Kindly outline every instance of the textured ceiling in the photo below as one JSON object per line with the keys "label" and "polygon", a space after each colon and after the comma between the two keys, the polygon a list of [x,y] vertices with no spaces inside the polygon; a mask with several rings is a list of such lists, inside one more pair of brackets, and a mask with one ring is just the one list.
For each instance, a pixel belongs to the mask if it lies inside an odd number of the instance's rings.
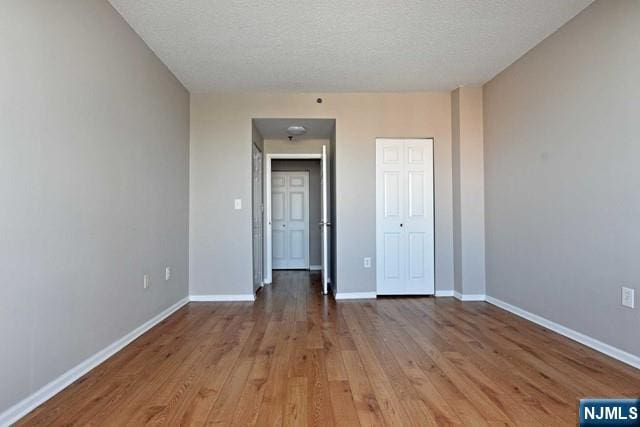
{"label": "textured ceiling", "polygon": [[254,124],[264,139],[286,139],[289,135],[287,128],[292,125],[303,126],[307,129],[307,134],[294,137],[297,139],[329,139],[335,124],[335,119],[254,119]]}
{"label": "textured ceiling", "polygon": [[109,0],[116,9],[190,91],[196,92],[217,91],[385,91],[450,90],[458,86],[480,84],[486,82],[586,7],[590,0],[252,0]]}

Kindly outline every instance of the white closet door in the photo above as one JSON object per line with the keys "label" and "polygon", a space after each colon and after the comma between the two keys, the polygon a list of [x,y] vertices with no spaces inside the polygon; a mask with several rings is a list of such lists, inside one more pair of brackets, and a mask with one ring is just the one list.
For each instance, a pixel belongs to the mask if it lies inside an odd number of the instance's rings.
{"label": "white closet door", "polygon": [[403,235],[401,226],[404,217],[402,196],[404,183],[403,177],[404,151],[402,143],[396,143],[377,141],[377,178],[376,183],[377,213],[377,260],[376,264],[378,288],[378,294],[402,294],[405,290],[405,277],[403,265],[403,260],[407,257],[404,253]]}
{"label": "white closet door", "polygon": [[272,249],[273,269],[309,269],[309,176],[308,172],[272,172]]}
{"label": "white closet door", "polygon": [[376,262],[378,294],[384,295],[417,294],[434,294],[434,209],[433,186],[433,141],[429,139],[377,139],[376,144],[376,221],[377,247]]}
{"label": "white closet door", "polygon": [[434,246],[434,209],[433,176],[433,140],[424,140],[408,140],[404,143],[405,161],[404,179],[406,183],[405,192],[405,216],[403,226],[403,231],[406,236],[407,263],[406,268],[406,294],[434,294],[434,265],[435,261]]}

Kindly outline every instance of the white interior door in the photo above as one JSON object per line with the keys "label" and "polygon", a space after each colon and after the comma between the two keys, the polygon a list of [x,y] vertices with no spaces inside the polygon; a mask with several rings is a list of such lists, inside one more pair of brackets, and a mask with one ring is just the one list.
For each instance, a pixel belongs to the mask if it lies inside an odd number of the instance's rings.
{"label": "white interior door", "polygon": [[321,237],[322,275],[323,295],[328,293],[329,274],[330,270],[329,261],[329,251],[328,247],[329,241],[329,227],[330,225],[328,215],[328,197],[327,174],[327,159],[326,146],[323,145],[322,149],[321,166],[321,220],[320,224],[321,230]]}
{"label": "white interior door", "polygon": [[377,292],[382,295],[415,294],[434,294],[434,204],[433,181],[433,139],[376,139],[376,237],[377,248],[376,253]]}
{"label": "white interior door", "polygon": [[264,276],[263,271],[263,200],[262,169],[263,159],[262,152],[253,144],[252,160],[253,164],[252,171],[252,209],[253,253],[253,275],[254,293],[263,283]]}
{"label": "white interior door", "polygon": [[271,175],[271,195],[272,249],[272,263],[273,269],[309,269],[309,172],[278,172],[274,171]]}

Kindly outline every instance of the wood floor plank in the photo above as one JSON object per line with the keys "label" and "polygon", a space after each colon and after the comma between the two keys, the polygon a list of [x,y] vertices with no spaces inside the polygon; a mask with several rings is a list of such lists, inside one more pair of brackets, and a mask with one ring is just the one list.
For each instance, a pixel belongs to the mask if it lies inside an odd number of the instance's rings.
{"label": "wood floor plank", "polygon": [[229,335],[225,337],[224,348],[220,351],[223,353],[221,357],[213,367],[205,370],[198,391],[188,405],[180,422],[183,426],[188,424],[200,425],[204,424],[211,409],[222,391],[223,386],[227,379],[240,354],[242,347],[248,338],[253,327],[253,322],[243,322],[237,332],[229,329]]}
{"label": "wood floor plank", "polygon": [[402,421],[409,418],[405,408],[401,404],[399,399],[393,387],[392,382],[387,375],[381,361],[377,357],[374,351],[366,338],[366,333],[361,327],[356,315],[357,305],[352,305],[345,312],[345,317],[351,330],[353,339],[361,359],[364,370],[369,379],[370,384],[384,418],[387,425],[402,425]]}
{"label": "wood floor plank", "polygon": [[337,426],[342,426],[346,427],[353,426],[359,426],[360,423],[353,399],[353,395],[351,389],[347,380],[329,381],[329,390],[331,402],[333,410],[333,417]]}
{"label": "wood floor plank", "polygon": [[308,389],[307,378],[303,377],[293,377],[288,380],[287,390],[286,407],[284,414],[283,424],[286,426],[293,426],[308,425]]}
{"label": "wood floor plank", "polygon": [[315,349],[310,352],[310,360],[308,366],[308,371],[305,377],[307,381],[307,395],[308,399],[307,406],[307,419],[309,425],[322,426],[334,425],[333,413],[331,405],[328,380],[324,355],[322,350]]}
{"label": "wood floor plank", "polygon": [[240,426],[255,424],[258,412],[261,405],[265,390],[264,386],[267,380],[279,336],[282,331],[282,326],[280,321],[270,321],[261,344],[260,345],[258,354],[255,358],[250,374],[235,410],[234,420],[232,424]]}
{"label": "wood floor plank", "polygon": [[334,324],[323,324],[322,334],[324,342],[323,347],[325,351],[325,355],[324,355],[326,362],[327,376],[329,381],[346,381],[347,377],[344,366],[336,329]]}
{"label": "wood floor plank", "polygon": [[348,379],[356,409],[361,425],[366,426],[380,426],[384,425],[384,421],[379,404],[374,393],[368,377],[363,367],[357,351],[343,351],[343,358],[347,372]]}
{"label": "wood floor plank", "polygon": [[545,426],[576,425],[577,400],[583,397],[637,396],[640,392],[640,371],[491,305],[480,302],[465,303],[449,298],[383,298],[372,300],[339,302],[320,294],[320,275],[301,271],[275,271],[273,283],[262,290],[254,303],[191,303],[181,309],[19,421],[17,426],[60,425],[256,425],[260,426],[303,425],[342,426],[409,425],[430,426],[453,425],[541,425]]}

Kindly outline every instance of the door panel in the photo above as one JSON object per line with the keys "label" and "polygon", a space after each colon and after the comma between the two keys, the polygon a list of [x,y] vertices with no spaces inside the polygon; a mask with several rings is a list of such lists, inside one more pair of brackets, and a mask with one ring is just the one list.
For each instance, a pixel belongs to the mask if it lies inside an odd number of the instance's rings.
{"label": "door panel", "polygon": [[408,211],[408,216],[412,218],[424,216],[425,206],[426,201],[424,188],[425,184],[425,176],[424,172],[410,171],[412,172],[408,172],[408,200],[409,204]]}
{"label": "door panel", "polygon": [[401,156],[402,146],[386,146],[382,148],[383,156],[383,164],[399,164],[401,161]]}
{"label": "door panel", "polygon": [[304,230],[289,230],[289,236],[290,258],[292,262],[296,261],[298,262],[302,261],[304,264],[305,252],[305,243]]}
{"label": "door panel", "polygon": [[305,198],[305,193],[297,191],[295,192],[289,192],[289,198],[290,202],[289,204],[290,210],[289,217],[290,221],[305,222],[305,208],[304,204]]}
{"label": "door panel", "polygon": [[272,192],[272,221],[285,221],[285,193],[281,190],[277,190]]}
{"label": "door panel", "polygon": [[309,264],[309,176],[308,172],[281,172],[273,171],[272,177],[272,269],[309,269]]}
{"label": "door panel", "polygon": [[411,280],[424,278],[424,240],[425,238],[424,233],[417,233],[408,233],[409,251],[409,278]]}
{"label": "door panel", "polygon": [[274,227],[272,234],[272,252],[273,262],[272,266],[275,269],[287,268],[286,257],[287,259],[285,245],[286,237],[285,232],[281,230]]}
{"label": "door panel", "polygon": [[377,287],[378,294],[434,294],[434,256],[433,169],[433,139],[377,139],[376,144],[376,219],[377,249],[376,253]]}
{"label": "door panel", "polygon": [[401,268],[400,263],[400,255],[401,237],[400,233],[385,233],[384,238],[384,277],[386,280],[393,279],[400,279],[400,272]]}
{"label": "door panel", "polygon": [[400,172],[384,172],[384,214],[386,218],[393,217],[399,217],[400,213]]}
{"label": "door panel", "polygon": [[305,181],[304,177],[300,176],[290,176],[289,179],[289,187],[292,188],[304,188],[305,186]]}
{"label": "door panel", "polygon": [[423,164],[425,160],[425,149],[427,148],[419,145],[415,145],[409,144],[407,147],[407,164]]}
{"label": "door panel", "polygon": [[435,290],[435,264],[434,209],[433,154],[433,140],[408,140],[404,143],[407,155],[407,161],[405,167],[405,172],[409,186],[407,193],[407,206],[408,214],[405,219],[404,230],[408,235],[407,244],[408,263],[407,267],[406,294],[433,294]]}

